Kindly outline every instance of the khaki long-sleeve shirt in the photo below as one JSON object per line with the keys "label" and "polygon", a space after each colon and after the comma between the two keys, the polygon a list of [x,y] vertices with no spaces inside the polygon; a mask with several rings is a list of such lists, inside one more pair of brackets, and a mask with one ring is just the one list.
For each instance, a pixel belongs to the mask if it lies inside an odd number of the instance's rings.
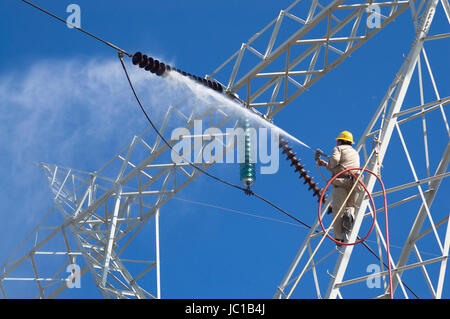
{"label": "khaki long-sleeve shirt", "polygon": [[333,176],[343,170],[349,168],[355,168],[360,167],[360,160],[359,155],[353,147],[349,145],[340,145],[333,148],[332,154],[326,167],[332,174]]}

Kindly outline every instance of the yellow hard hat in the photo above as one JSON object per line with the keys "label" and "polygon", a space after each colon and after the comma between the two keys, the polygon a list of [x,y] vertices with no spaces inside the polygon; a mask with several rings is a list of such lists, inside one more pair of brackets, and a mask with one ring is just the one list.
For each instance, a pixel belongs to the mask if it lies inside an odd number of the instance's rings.
{"label": "yellow hard hat", "polygon": [[351,142],[351,144],[354,144],[353,137],[352,133],[351,133],[348,131],[342,131],[336,139],[337,140],[342,140]]}

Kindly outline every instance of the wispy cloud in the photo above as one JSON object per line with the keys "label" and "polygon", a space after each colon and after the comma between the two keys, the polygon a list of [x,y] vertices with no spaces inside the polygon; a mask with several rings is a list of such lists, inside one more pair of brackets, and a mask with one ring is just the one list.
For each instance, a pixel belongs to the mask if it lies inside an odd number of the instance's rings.
{"label": "wispy cloud", "polygon": [[[35,223],[34,213],[41,217],[39,202],[51,199],[45,186],[46,182],[41,171],[35,164],[41,162],[54,163],[87,170],[94,170],[98,168],[131,140],[132,136],[145,129],[148,125],[137,107],[118,60],[96,58],[85,61],[76,59],[49,61],[37,61],[25,68],[11,70],[0,75],[0,163],[2,178],[0,182],[2,190],[0,197],[1,201],[0,216],[9,223],[26,220],[31,224]],[[153,99],[157,99],[158,92],[163,92],[163,81],[136,68],[130,68],[130,72],[138,88],[148,100],[149,93],[142,89],[149,85],[155,88],[152,92]]]}
{"label": "wispy cloud", "polygon": [[[142,129],[145,124],[135,105],[118,61],[94,59],[86,62],[78,60],[62,61],[39,61],[23,72],[4,75],[0,76],[0,103],[2,110],[1,120],[3,129],[0,133],[0,139],[3,148],[7,151],[13,166],[31,159],[36,160],[40,157],[45,160],[45,153],[52,152],[52,160],[70,160],[69,149],[81,147],[78,152],[90,145],[101,144],[114,140],[123,145],[134,134],[140,123]],[[132,75],[139,87],[144,74],[137,72]],[[48,152],[37,152],[44,149]],[[154,85],[159,85],[156,80]]]}
{"label": "wispy cloud", "polygon": [[[53,163],[88,171],[98,169],[124,146],[129,143],[133,135],[138,134],[149,126],[137,105],[118,60],[97,58],[86,60],[77,59],[36,61],[29,66],[0,74],[0,151],[2,155],[0,162],[3,178],[0,182],[4,190],[0,196],[0,200],[3,204],[0,216],[14,210],[18,220],[23,220],[23,213],[41,213],[35,203],[50,199],[43,174],[35,164],[41,162]],[[175,74],[165,78],[154,76],[130,64],[129,69],[132,80],[145,106],[153,119],[159,118],[169,106],[184,100],[180,110],[188,111],[192,108],[200,109],[213,104],[227,112],[236,113],[242,112],[241,107],[213,91]],[[34,225],[36,220],[27,214],[27,221]],[[28,200],[14,201],[11,198]],[[179,124],[175,122],[171,126]]]}
{"label": "wispy cloud", "polygon": [[[36,61],[26,67],[15,68],[0,75],[0,151],[2,155],[0,162],[3,178],[1,182],[4,192],[0,195],[4,206],[0,214],[11,210],[29,213],[37,209],[33,203],[48,197],[48,189],[37,189],[36,185],[45,185],[43,174],[35,164],[41,162],[53,163],[85,170],[95,170],[100,167],[130,141],[133,135],[138,134],[149,126],[137,105],[118,60],[97,57],[86,60],[77,59],[61,60],[46,60]],[[166,78],[158,77],[129,64],[129,73],[142,101],[153,119],[158,119],[171,104],[176,104],[188,95],[180,109],[192,108],[194,102],[197,109],[203,107],[198,102],[203,92],[187,87],[185,81],[174,81],[173,77]],[[14,196],[28,199],[19,203],[11,200]],[[213,103],[207,99],[204,104]],[[33,224],[33,219],[28,219]]]}

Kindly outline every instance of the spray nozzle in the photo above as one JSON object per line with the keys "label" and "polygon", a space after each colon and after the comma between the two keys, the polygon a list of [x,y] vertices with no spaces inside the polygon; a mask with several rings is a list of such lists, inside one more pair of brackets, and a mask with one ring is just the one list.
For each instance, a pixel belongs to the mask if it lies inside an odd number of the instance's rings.
{"label": "spray nozzle", "polygon": [[315,160],[316,161],[320,159],[320,156],[324,156],[324,157],[328,158],[328,154],[327,156],[321,149],[316,149],[314,158]]}

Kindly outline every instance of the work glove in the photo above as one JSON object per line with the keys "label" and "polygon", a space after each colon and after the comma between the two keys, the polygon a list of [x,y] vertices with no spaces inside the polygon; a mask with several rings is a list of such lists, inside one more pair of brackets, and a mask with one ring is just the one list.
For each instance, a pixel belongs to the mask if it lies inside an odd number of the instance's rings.
{"label": "work glove", "polygon": [[320,159],[320,155],[323,154],[323,151],[319,150],[321,149],[316,149],[314,157],[315,161],[318,161]]}

